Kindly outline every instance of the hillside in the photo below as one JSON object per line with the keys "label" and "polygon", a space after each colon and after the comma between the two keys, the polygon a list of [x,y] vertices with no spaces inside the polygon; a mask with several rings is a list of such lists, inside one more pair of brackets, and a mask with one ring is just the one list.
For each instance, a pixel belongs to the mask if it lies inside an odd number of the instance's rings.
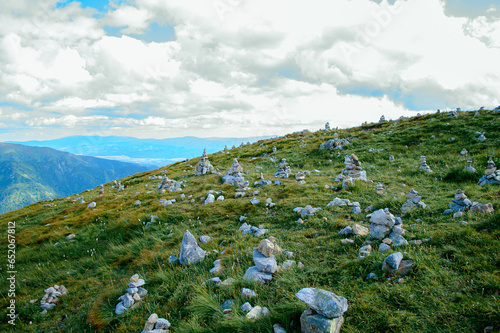
{"label": "hillside", "polygon": [[0,214],[32,203],[50,198],[62,197],[81,192],[87,189],[93,188],[98,185],[136,173],[144,171],[148,168],[137,165],[85,156],[78,156],[48,148],[31,147],[14,144],[0,143]]}
{"label": "hillside", "polygon": [[[295,296],[301,288],[314,287],[330,291],[347,299],[349,305],[341,332],[482,332],[487,327],[500,328],[500,185],[477,186],[477,182],[483,176],[490,157],[500,166],[500,114],[484,110],[478,112],[441,113],[366,125],[350,129],[295,133],[210,155],[208,159],[219,174],[194,175],[198,158],[121,179],[125,189],[119,192],[111,183],[105,184],[105,192],[100,196],[98,188],[66,198],[53,200],[51,208],[41,202],[0,216],[0,223],[6,231],[9,221],[16,222],[16,310],[19,315],[14,328],[3,321],[1,330],[7,332],[141,332],[151,314],[155,313],[171,322],[170,332],[271,332],[277,322],[289,332],[300,332],[300,315],[308,307]],[[396,246],[402,239],[395,237],[388,250],[382,253],[381,240],[374,237],[338,233],[346,227],[374,229],[367,214],[385,208],[401,220],[407,245]],[[276,254],[278,265],[287,264],[266,283],[250,282],[242,278],[254,263],[252,251],[262,240],[272,236],[284,252]],[[205,253],[204,261],[187,266],[169,262],[170,255],[180,256],[181,243],[187,229],[192,233]],[[114,313],[120,298],[125,292],[131,276],[137,273],[145,282],[146,296],[121,316]],[[467,211],[462,215],[444,214],[460,188],[472,202],[491,203],[495,213]],[[369,181],[358,180],[346,188],[336,179],[345,167],[345,157],[352,154],[358,157]],[[232,165],[237,157],[250,187],[245,196],[235,199],[238,186],[222,182]],[[404,276],[382,270],[382,263],[387,256],[398,252],[413,264]],[[63,284],[69,291],[45,314],[41,314],[40,302],[46,288]],[[270,309],[269,314],[256,320],[248,319],[240,308],[245,302]],[[428,208],[417,208],[404,214],[401,210],[413,188]],[[181,186],[181,191],[161,193],[157,188],[165,174]],[[275,185],[275,174],[283,157],[291,169],[290,178],[277,178],[283,184]],[[264,235],[258,236],[239,231],[243,223],[269,230]],[[343,150],[319,148],[321,144],[334,138],[343,139]],[[326,206],[336,198],[359,202],[360,214],[354,206]],[[3,287],[0,307],[6,310],[10,298]],[[242,288],[250,288],[258,294],[255,298],[242,297]],[[478,173],[462,171],[469,157]],[[221,259],[222,270],[217,274],[210,273],[216,259]],[[224,313],[221,304],[230,299],[234,301],[231,311]],[[7,258],[7,237],[2,237],[1,255]],[[255,185],[262,171],[263,179],[273,181],[268,185]],[[432,173],[420,169],[423,154]],[[211,196],[224,196],[224,200],[203,204]],[[303,209],[302,216],[293,210],[308,205],[321,210]],[[205,244],[199,241],[201,235],[212,239]],[[216,276],[227,283],[210,282]],[[89,202],[96,202],[96,208],[86,208]],[[487,140],[478,141],[482,132]],[[84,205],[75,199],[84,197]],[[468,156],[460,155],[465,147]],[[376,278],[366,278],[373,272]]]}
{"label": "hillside", "polygon": [[92,156],[151,166],[153,169],[182,160],[199,156],[200,152],[207,148],[208,153],[219,151],[225,147],[240,146],[242,142],[254,142],[262,138],[255,137],[249,138],[208,138],[186,137],[162,139],[140,139],[131,137],[111,136],[71,136],[63,138],[51,140],[18,142],[10,142],[29,146],[48,147],[78,155]]}

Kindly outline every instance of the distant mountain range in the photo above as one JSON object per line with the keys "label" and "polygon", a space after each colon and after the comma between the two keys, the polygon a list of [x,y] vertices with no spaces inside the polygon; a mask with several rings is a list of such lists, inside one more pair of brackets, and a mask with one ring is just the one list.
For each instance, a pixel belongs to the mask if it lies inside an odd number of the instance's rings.
{"label": "distant mountain range", "polygon": [[147,171],[146,167],[134,164],[85,156],[79,156],[49,148],[33,147],[16,144],[0,143],[0,214],[7,212],[44,199],[67,196],[89,189],[94,188],[100,184],[105,183],[140,172]]}
{"label": "distant mountain range", "polygon": [[186,137],[163,139],[139,139],[131,137],[111,136],[104,137],[100,136],[72,136],[53,140],[20,142],[18,141],[9,141],[9,143],[15,143],[30,146],[43,147],[47,147],[79,155],[91,156],[139,164],[147,166],[152,169],[170,164],[187,158],[200,157],[205,147],[208,153],[212,153],[222,150],[226,145],[230,149],[233,145],[238,146],[243,142],[248,142],[252,143],[270,137],[234,138],[208,138]]}

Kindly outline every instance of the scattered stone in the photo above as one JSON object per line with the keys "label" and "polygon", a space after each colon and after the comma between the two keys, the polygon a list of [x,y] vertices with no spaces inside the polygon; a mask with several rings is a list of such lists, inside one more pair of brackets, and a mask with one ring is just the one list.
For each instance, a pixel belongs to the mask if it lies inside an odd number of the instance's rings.
{"label": "scattered stone", "polygon": [[354,240],[350,239],[342,239],[341,241],[343,244],[354,243]]}
{"label": "scattered stone", "polygon": [[401,235],[394,232],[391,232],[389,236],[389,237],[392,241],[392,245],[395,247],[396,247],[409,244],[408,243],[407,240],[402,236]]}
{"label": "scattered stone", "polygon": [[362,257],[369,256],[371,253],[372,248],[371,245],[365,245],[359,249],[359,256]]}
{"label": "scattered stone", "polygon": [[273,333],[286,333],[286,330],[279,324],[277,323],[273,325]]}
{"label": "scattered stone", "polygon": [[464,147],[463,149],[460,153],[460,155],[464,157],[467,156],[468,152]]}
{"label": "scattered stone", "polygon": [[261,253],[257,250],[254,250],[253,254],[253,258],[255,265],[255,266],[259,271],[272,274],[276,272],[277,268],[277,264],[276,259],[274,255],[267,257]]}
{"label": "scattered stone", "polygon": [[205,251],[199,247],[195,238],[187,229],[182,240],[180,255],[179,262],[180,260],[180,264],[185,265],[195,264],[203,260],[205,256]]}
{"label": "scattered stone", "polygon": [[306,216],[314,216],[317,210],[321,210],[321,208],[314,208],[309,205],[305,206],[307,207],[295,207],[293,211],[301,215],[302,218]]}
{"label": "scattered stone", "polygon": [[221,273],[223,268],[222,263],[222,259],[218,259],[214,261],[214,266],[210,271],[211,274],[213,274],[217,275]]}
{"label": "scattered stone", "polygon": [[269,309],[268,311],[267,307],[262,308],[259,306],[255,306],[246,314],[246,318],[249,319],[256,319],[260,318],[269,314]]}
{"label": "scattered stone", "polygon": [[144,326],[142,333],[168,333],[168,329],[171,325],[169,321],[166,319],[162,318],[158,318],[158,315],[155,313],[151,315],[150,316]]}
{"label": "scattered stone", "polygon": [[382,269],[385,270],[397,270],[403,258],[403,254],[401,252],[397,252],[391,254],[385,258]]}
{"label": "scattered stone", "polygon": [[485,133],[481,133],[481,134],[478,138],[477,140],[480,142],[482,142],[486,140]]}
{"label": "scattered stone", "polygon": [[352,205],[349,199],[342,199],[335,197],[332,201],[327,204],[327,207],[334,206],[339,206]]}
{"label": "scattered stone", "polygon": [[343,146],[350,144],[350,142],[347,138],[341,139],[338,138],[338,134],[336,132],[333,139],[329,140],[326,142],[320,144],[320,149],[332,149],[343,150]]}
{"label": "scattered stone", "polygon": [[376,192],[378,195],[382,195],[386,193],[386,191],[384,187],[384,185],[379,182],[378,184],[377,182],[376,188]]}
{"label": "scattered stone", "polygon": [[97,208],[96,207],[96,202],[92,202],[87,205],[87,209]]}
{"label": "scattered stone", "polygon": [[353,202],[353,207],[352,214],[357,214],[361,213],[361,209],[360,204],[359,202]]}
{"label": "scattered stone", "polygon": [[368,274],[366,278],[367,279],[376,279],[379,277],[373,272],[372,272]]}
{"label": "scattered stone", "polygon": [[390,155],[389,160],[391,162],[395,161],[394,160],[394,156],[392,155]]}
{"label": "scattered stone", "polygon": [[349,226],[346,226],[346,227],[339,231],[338,234],[344,235],[348,235],[353,233],[353,229]]}
{"label": "scattered stone", "polygon": [[204,235],[206,236],[202,236],[199,238],[201,243],[205,244],[209,242],[210,242],[211,238],[212,237],[208,236]]}
{"label": "scattered stone", "polygon": [[214,170],[214,167],[213,167],[208,159],[206,149],[204,149],[203,154],[200,159],[200,161],[196,164],[195,169],[195,175],[204,175]]}
{"label": "scattered stone", "polygon": [[52,310],[56,305],[56,304],[59,300],[58,298],[63,295],[67,295],[68,291],[63,285],[59,286],[60,285],[55,285],[52,287],[50,287],[44,290],[44,295],[40,302],[40,308],[42,309],[42,313],[44,314],[48,311]]}
{"label": "scattered stone", "polygon": [[242,297],[247,297],[251,298],[256,297],[259,295],[256,292],[250,289],[246,288],[242,288]]}
{"label": "scattered stone", "polygon": [[242,305],[241,305],[240,309],[245,312],[251,311],[253,307],[251,305],[249,302],[246,302]]}
{"label": "scattered stone", "polygon": [[68,241],[69,241],[73,240],[76,236],[75,234],[70,234],[64,238]]}
{"label": "scattered stone", "polygon": [[401,210],[403,214],[411,211],[415,209],[416,208],[427,208],[427,205],[422,201],[421,200],[421,196],[416,195],[419,193],[415,190],[413,189],[408,193],[406,194],[407,202],[402,206]]}
{"label": "scattered stone", "polygon": [[390,246],[384,243],[381,243],[379,246],[379,250],[382,254],[383,253],[386,251],[390,250],[391,248]]}
{"label": "scattered stone", "polygon": [[470,208],[470,212],[481,213],[493,213],[494,211],[493,205],[490,203],[486,204],[474,203],[474,205]]}
{"label": "scattered stone", "polygon": [[174,255],[170,255],[172,256],[169,256],[169,264],[175,264],[179,263],[179,259]]}
{"label": "scattered stone", "polygon": [[233,161],[233,163],[228,171],[226,176],[222,177],[223,184],[224,183],[229,183],[236,186],[239,186],[239,189],[244,190],[248,188],[248,182],[245,181],[243,174],[243,168],[239,163],[236,157]]}
{"label": "scattered stone", "polygon": [[133,205],[136,206],[140,206],[141,205],[141,201],[140,200],[136,200]]}

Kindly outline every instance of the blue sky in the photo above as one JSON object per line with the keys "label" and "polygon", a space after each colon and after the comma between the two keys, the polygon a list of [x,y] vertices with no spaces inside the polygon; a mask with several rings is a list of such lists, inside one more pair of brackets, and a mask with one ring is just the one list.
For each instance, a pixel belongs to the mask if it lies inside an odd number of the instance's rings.
{"label": "blue sky", "polygon": [[160,138],[181,136],[222,137],[279,135],[308,128],[312,130],[320,128],[328,121],[334,126],[347,127],[378,120],[381,115],[390,118],[457,108],[470,110],[481,107],[492,108],[499,104],[500,78],[500,6],[495,1],[433,0],[349,0],[323,1],[280,0],[154,1],[147,0],[111,1],[46,1],[0,2],[0,140],[48,139],[72,135],[122,135]]}

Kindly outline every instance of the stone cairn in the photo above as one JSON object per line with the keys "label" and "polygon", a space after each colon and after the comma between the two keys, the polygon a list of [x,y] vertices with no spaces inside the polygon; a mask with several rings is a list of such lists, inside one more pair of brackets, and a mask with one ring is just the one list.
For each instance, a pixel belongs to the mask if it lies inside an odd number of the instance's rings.
{"label": "stone cairn", "polygon": [[68,291],[63,285],[59,286],[60,285],[55,285],[52,287],[47,288],[49,289],[44,290],[44,295],[41,301],[40,302],[40,306],[42,309],[42,313],[45,314],[48,310],[52,310],[55,306],[58,301],[60,300],[57,298],[63,295],[67,295]]}
{"label": "stone cairn", "polygon": [[206,149],[204,149],[203,154],[200,159],[200,160],[195,167],[195,175],[204,175],[214,170],[214,167],[213,167],[208,159]]}
{"label": "stone cairn", "polygon": [[465,148],[460,152],[460,155],[464,157],[467,156],[468,152]]}
{"label": "stone cairn", "polygon": [[388,209],[380,209],[371,214],[370,219],[371,225],[370,223],[369,234],[370,236],[376,239],[383,240],[387,237],[392,241],[388,242],[391,243],[395,246],[399,246],[409,244],[402,236],[406,231],[402,228],[402,222],[401,218],[395,217],[390,213]]}
{"label": "stone cairn", "polygon": [[104,194],[104,186],[102,183],[99,187],[100,189],[99,194],[102,195]]}
{"label": "stone cairn", "polygon": [[488,161],[484,176],[479,179],[478,185],[483,186],[489,184],[493,184],[500,185],[500,170],[498,170],[492,157],[490,157]]}
{"label": "stone cairn", "polygon": [[314,288],[303,288],[296,295],[300,300],[306,303],[309,309],[304,311],[300,317],[301,331],[307,333],[326,332],[339,333],[344,320],[343,314],[348,308],[348,303],[346,298],[325,290]]}
{"label": "stone cairn", "polygon": [[180,191],[181,191],[181,184],[178,182],[174,180],[170,179],[165,175],[162,179],[162,181],[159,185],[158,188],[161,193],[165,193],[167,190],[171,192]]}
{"label": "stone cairn", "polygon": [[394,160],[394,156],[392,155],[390,155],[389,160],[391,162],[395,161]]}
{"label": "stone cairn", "polygon": [[171,325],[169,321],[163,318],[158,318],[158,315],[154,312],[148,319],[144,326],[144,330],[140,333],[169,333],[168,329]]}
{"label": "stone cairn", "polygon": [[408,193],[406,194],[407,202],[402,206],[401,210],[403,214],[411,211],[416,208],[427,208],[427,205],[422,201],[421,200],[421,196],[419,196],[417,191],[413,189]]}
{"label": "stone cairn", "polygon": [[330,131],[331,130],[329,122],[326,122],[324,131],[325,133]]}
{"label": "stone cairn", "polygon": [[275,177],[278,178],[280,177],[287,178],[289,177],[289,174],[291,174],[291,170],[290,166],[286,163],[286,159],[284,158],[283,158],[277,171],[275,174]]}
{"label": "stone cairn", "polygon": [[427,164],[426,160],[426,156],[421,155],[423,156],[420,157],[420,170],[422,170],[426,172],[432,173],[433,172],[429,166]]}
{"label": "stone cairn", "polygon": [[243,175],[243,167],[239,164],[236,158],[233,161],[233,163],[228,171],[226,176],[222,177],[223,183],[228,183],[232,185],[239,186],[235,194],[235,198],[237,198],[245,196],[245,191],[250,189],[248,180],[247,182]]}
{"label": "stone cairn", "polygon": [[377,182],[376,188],[376,192],[378,195],[382,195],[386,193],[386,191],[383,184],[379,182],[378,184]]}
{"label": "stone cairn", "polygon": [[455,196],[451,203],[449,204],[449,208],[445,210],[443,214],[447,214],[451,213],[462,212],[467,210],[471,208],[472,204],[472,202],[468,199],[463,190],[459,189],[455,191]]}
{"label": "stone cairn", "polygon": [[333,139],[329,140],[326,142],[320,144],[320,149],[332,149],[343,150],[343,146],[346,145],[350,144],[350,142],[347,138],[343,139],[339,139],[337,133],[335,133]]}
{"label": "stone cairn", "polygon": [[347,173],[348,175],[343,181],[342,187],[345,188],[354,184],[354,181],[358,180],[362,180],[367,181],[366,172],[361,168],[361,163],[356,155],[353,154],[349,156],[347,154],[345,157],[345,162],[346,167],[342,171],[343,173]]}
{"label": "stone cairn", "polygon": [[464,172],[468,172],[475,173],[478,171],[473,167],[472,166],[472,160],[470,159],[468,159],[466,163],[466,165],[464,169],[463,170]]}
{"label": "stone cairn", "polygon": [[387,121],[384,115],[382,115],[379,120],[379,123],[382,123],[387,122]]}
{"label": "stone cairn", "polygon": [[128,284],[128,288],[125,290],[128,292],[118,298],[120,302],[116,305],[115,312],[118,315],[122,314],[130,308],[134,308],[138,305],[133,306],[137,302],[143,300],[147,294],[147,290],[142,287],[145,283],[144,279],[140,279],[138,274],[134,274],[130,279],[130,283]]}
{"label": "stone cairn", "polygon": [[121,181],[117,180],[114,180],[113,184],[113,188],[116,188],[118,192],[119,191],[123,191],[124,190],[124,186],[122,186]]}
{"label": "stone cairn", "polygon": [[477,140],[480,142],[482,142],[486,140],[485,133],[481,133]]}
{"label": "stone cairn", "polygon": [[259,282],[264,283],[268,281],[272,280],[272,275],[276,272],[278,268],[276,260],[274,254],[278,254],[281,253],[281,249],[275,242],[275,238],[273,237],[268,239],[263,239],[259,244],[258,248],[254,250],[253,254],[253,258],[255,266],[250,267],[246,272],[243,279],[248,280],[254,282]]}

